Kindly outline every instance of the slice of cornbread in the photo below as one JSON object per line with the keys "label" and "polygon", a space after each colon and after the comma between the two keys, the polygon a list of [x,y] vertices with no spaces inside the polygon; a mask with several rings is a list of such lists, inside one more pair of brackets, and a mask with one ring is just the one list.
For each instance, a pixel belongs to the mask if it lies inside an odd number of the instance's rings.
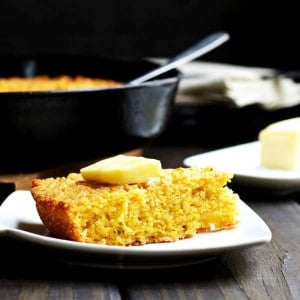
{"label": "slice of cornbread", "polygon": [[153,177],[147,182],[131,184],[108,184],[85,180],[80,173],[72,173],[65,177],[38,179],[33,180],[31,192],[36,203],[37,210],[44,224],[55,237],[81,242],[124,246],[163,242],[170,242],[185,238],[192,237],[197,233],[234,227],[239,221],[238,201],[239,197],[226,185],[232,179],[232,174],[216,171],[210,168],[189,167],[191,168],[162,169],[161,176]]}
{"label": "slice of cornbread", "polygon": [[260,161],[261,165],[266,167],[278,169],[292,170],[296,170],[300,168],[300,117],[297,117],[273,123],[268,126],[259,132],[258,136],[261,146],[261,154]]}
{"label": "slice of cornbread", "polygon": [[126,184],[146,182],[149,178],[160,176],[162,172],[161,163],[159,160],[144,157],[140,156],[122,155],[117,155],[112,157],[102,160],[85,167],[80,170],[80,172],[84,179],[89,180],[106,183],[119,184]]}

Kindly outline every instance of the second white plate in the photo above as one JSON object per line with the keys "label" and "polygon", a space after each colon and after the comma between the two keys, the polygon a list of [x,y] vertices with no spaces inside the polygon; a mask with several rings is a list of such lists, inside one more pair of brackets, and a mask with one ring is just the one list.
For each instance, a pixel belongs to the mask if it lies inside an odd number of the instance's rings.
{"label": "second white plate", "polygon": [[242,144],[195,155],[185,158],[183,162],[185,166],[211,166],[219,170],[233,173],[234,175],[233,181],[248,186],[254,186],[258,187],[269,188],[275,191],[279,191],[286,192],[284,191],[295,192],[300,190],[300,171],[290,171],[280,170],[263,167],[260,164],[260,143],[256,141],[253,142]]}

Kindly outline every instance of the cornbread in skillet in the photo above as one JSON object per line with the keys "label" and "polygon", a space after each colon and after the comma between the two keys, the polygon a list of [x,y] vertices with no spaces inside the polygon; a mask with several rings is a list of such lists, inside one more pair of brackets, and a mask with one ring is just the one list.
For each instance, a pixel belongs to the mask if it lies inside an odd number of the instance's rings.
{"label": "cornbread in skillet", "polygon": [[40,75],[30,78],[16,77],[4,78],[0,78],[0,92],[23,92],[32,91],[69,90],[74,90],[92,88],[99,88],[110,87],[120,85],[122,83],[109,79],[95,78],[91,78],[83,76],[74,76],[62,75],[54,77],[50,77],[46,75]]}
{"label": "cornbread in skillet", "polygon": [[147,182],[134,184],[108,184],[85,180],[80,173],[71,173],[66,177],[37,179],[33,180],[31,192],[36,202],[37,210],[43,223],[55,237],[76,241],[109,245],[120,245],[124,246],[163,242],[171,242],[186,238],[192,237],[197,233],[232,228],[238,223],[239,215],[237,204],[239,197],[226,185],[232,179],[232,174],[216,171],[211,168],[188,167],[190,168],[163,169],[160,176],[151,178]]}

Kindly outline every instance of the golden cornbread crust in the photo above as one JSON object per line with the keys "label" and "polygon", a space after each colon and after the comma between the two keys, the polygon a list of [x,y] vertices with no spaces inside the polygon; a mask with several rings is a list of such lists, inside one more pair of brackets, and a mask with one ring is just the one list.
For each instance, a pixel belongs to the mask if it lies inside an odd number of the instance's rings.
{"label": "golden cornbread crust", "polygon": [[80,174],[72,173],[65,177],[38,179],[33,180],[31,192],[36,202],[37,210],[43,223],[55,237],[81,242],[124,246],[163,242],[170,242],[185,238],[192,237],[197,233],[234,227],[239,221],[239,214],[237,205],[239,198],[226,184],[232,179],[232,174],[216,171],[209,167],[203,168],[192,167],[188,168],[164,169],[161,177],[153,178],[146,183],[117,185],[103,184],[84,180]]}

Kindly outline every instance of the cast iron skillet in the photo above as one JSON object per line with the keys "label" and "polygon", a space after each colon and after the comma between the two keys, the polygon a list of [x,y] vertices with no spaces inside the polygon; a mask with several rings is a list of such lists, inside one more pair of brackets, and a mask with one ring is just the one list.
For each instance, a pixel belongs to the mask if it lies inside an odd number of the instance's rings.
{"label": "cast iron skillet", "polygon": [[[32,171],[78,160],[94,159],[112,155],[144,146],[163,132],[172,112],[180,75],[177,70],[172,70],[159,77],[155,80],[133,86],[127,85],[111,88],[70,91],[17,92],[5,93],[0,93],[0,121],[1,139],[0,172],[5,173],[13,171]],[[29,77],[41,74],[50,76],[63,75],[79,75],[112,79],[127,82],[148,71],[158,66],[154,63],[146,60],[126,60],[107,58],[98,58],[69,55],[47,55],[35,57],[20,57],[4,56],[0,57],[0,77],[18,76]]]}

